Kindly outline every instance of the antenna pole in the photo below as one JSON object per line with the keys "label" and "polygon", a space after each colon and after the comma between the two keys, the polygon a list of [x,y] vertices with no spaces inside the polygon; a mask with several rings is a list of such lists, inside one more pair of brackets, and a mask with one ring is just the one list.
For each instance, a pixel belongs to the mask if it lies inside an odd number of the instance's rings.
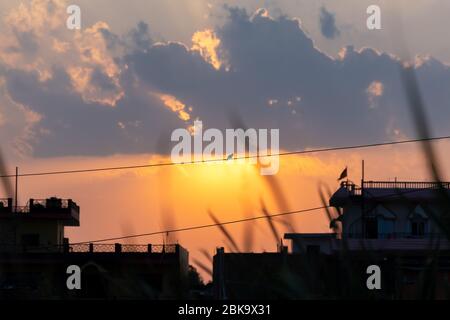
{"label": "antenna pole", "polygon": [[365,238],[366,238],[365,214],[365,202],[364,185],[365,167],[364,160],[362,160],[362,165],[361,184],[361,220],[362,224],[361,229],[363,234],[362,237]]}
{"label": "antenna pole", "polygon": [[14,211],[17,212],[18,198],[18,169],[19,171],[18,167],[16,167],[15,178],[15,196],[14,209],[15,207]]}
{"label": "antenna pole", "polygon": [[365,167],[364,160],[362,160],[362,187],[363,185],[365,174]]}

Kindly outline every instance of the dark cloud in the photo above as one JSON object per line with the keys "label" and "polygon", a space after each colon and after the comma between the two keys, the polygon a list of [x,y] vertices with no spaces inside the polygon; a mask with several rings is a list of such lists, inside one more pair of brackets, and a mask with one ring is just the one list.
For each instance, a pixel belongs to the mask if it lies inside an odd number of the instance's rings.
{"label": "dark cloud", "polygon": [[104,73],[101,69],[97,68],[95,68],[92,73],[90,77],[90,84],[94,86],[107,93],[108,92],[114,92],[118,89],[116,85],[108,75]]}
{"label": "dark cloud", "polygon": [[132,86],[126,87],[128,95],[120,100],[115,107],[107,106],[95,103],[87,103],[72,89],[70,81],[64,70],[60,69],[55,69],[51,80],[41,83],[36,74],[32,75],[22,71],[11,71],[6,75],[8,89],[14,99],[31,107],[34,112],[44,115],[38,126],[46,129],[34,146],[35,155],[41,157],[75,155],[108,155],[122,153],[142,153],[154,151],[159,135],[165,135],[166,140],[170,139],[169,131],[184,125],[170,111],[164,108],[158,100],[134,92]]}
{"label": "dark cloud", "polygon": [[[192,106],[191,120],[198,118],[204,122],[204,126],[224,129],[231,126],[230,118],[237,114],[249,128],[280,128],[281,148],[289,149],[362,143],[389,140],[402,136],[414,136],[399,76],[401,65],[395,57],[369,48],[357,50],[350,46],[344,49],[339,59],[335,59],[321,52],[302,29],[298,20],[282,16],[276,19],[270,18],[263,10],[250,15],[244,10],[230,7],[227,22],[215,31],[221,41],[219,50],[224,64],[217,70],[197,52],[180,43],[152,43],[146,26],[138,25],[130,39],[134,39],[134,49],[115,59],[122,69],[120,84],[124,94],[114,107],[84,101],[74,89],[64,68],[55,68],[52,79],[41,81],[34,72],[8,70],[5,75],[8,91],[13,99],[43,116],[36,129],[46,129],[48,133],[40,135],[34,145],[35,154],[40,156],[73,155],[153,152],[160,141],[170,141],[170,131],[178,127],[186,127],[187,123],[178,119],[177,114],[164,107],[158,98],[147,93],[157,92],[174,96],[188,106]],[[448,133],[447,119],[450,115],[450,68],[433,58],[420,59],[416,69],[435,133]],[[91,81],[104,90],[113,90],[114,86],[103,72],[93,73]],[[120,37],[108,33],[109,39],[117,41]]]}
{"label": "dark cloud", "polygon": [[132,53],[144,51],[148,50],[154,42],[150,34],[149,25],[141,21],[133,28],[123,36],[116,35],[113,32],[106,28],[101,28],[100,31],[102,35],[106,42],[107,46],[111,53],[115,55],[127,53],[127,54]]}
{"label": "dark cloud", "polygon": [[38,51],[39,49],[39,45],[38,40],[36,36],[33,31],[31,31],[19,32],[18,30],[14,30],[14,34],[16,38],[18,43],[17,46],[12,46],[8,48],[10,52],[17,53],[19,52],[24,53],[27,57],[31,57],[35,55]]}
{"label": "dark cloud", "polygon": [[329,39],[333,39],[338,36],[339,36],[340,32],[336,26],[335,15],[327,10],[325,7],[321,7],[320,12],[320,26],[321,32],[323,36]]}
{"label": "dark cloud", "polygon": [[[240,114],[248,126],[259,128],[280,128],[283,147],[288,149],[315,146],[356,143],[392,139],[399,135],[415,135],[411,127],[399,77],[400,63],[395,57],[369,48],[359,51],[350,46],[345,49],[340,59],[333,59],[317,49],[312,41],[302,30],[298,20],[285,17],[274,19],[266,16],[262,10],[250,17],[245,10],[231,8],[229,12],[229,17],[224,26],[216,31],[221,41],[221,48],[230,66],[229,70],[212,71],[203,60],[194,60],[192,52],[180,45],[169,44],[154,48],[159,54],[150,51],[145,55],[131,61],[136,70],[141,70],[140,75],[146,82],[169,91],[195,106],[196,114],[209,126],[223,128],[230,125],[228,120],[233,109]],[[380,82],[384,90],[377,98],[377,108],[371,108],[368,89],[373,82]],[[423,71],[418,71],[420,77],[428,74],[428,89],[433,91],[433,78],[436,71],[423,65]],[[436,69],[441,70],[444,83],[450,86],[450,74],[448,68],[442,65]],[[267,102],[272,99],[278,100],[277,104],[269,106]],[[449,106],[448,100],[441,100],[440,109],[442,104]],[[440,96],[448,94],[446,90],[440,90]],[[430,99],[430,110],[436,108]],[[171,63],[176,55],[177,63]],[[157,68],[160,73],[149,68]]]}
{"label": "dark cloud", "polygon": [[149,34],[149,27],[147,24],[143,22],[139,22],[136,28],[131,30],[128,35],[131,39],[131,43],[134,44],[135,49],[140,50],[148,50],[153,42]]}

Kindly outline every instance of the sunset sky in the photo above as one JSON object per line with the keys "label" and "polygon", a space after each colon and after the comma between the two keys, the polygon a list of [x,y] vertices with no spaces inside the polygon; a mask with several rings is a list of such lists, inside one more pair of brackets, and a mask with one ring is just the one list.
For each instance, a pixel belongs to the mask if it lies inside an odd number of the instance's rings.
{"label": "sunset sky", "polygon": [[[450,53],[448,41],[450,2],[445,0],[394,1],[357,0],[323,1],[304,0],[226,1],[176,0],[172,1],[44,0],[25,1],[1,0],[0,8],[0,147],[11,174],[17,165],[22,173],[136,165],[170,161],[170,133],[177,128],[191,128],[195,119],[202,120],[205,128],[231,129],[236,116],[249,128],[280,129],[280,150],[289,151],[417,138],[400,79],[401,53],[397,30],[400,26],[417,75],[433,135],[450,135]],[[252,164],[224,163],[196,164],[129,170],[20,178],[19,183],[20,201],[24,206],[28,198],[64,197],[74,199],[81,206],[81,227],[66,229],[72,243],[212,223],[208,210],[222,221],[261,215],[261,202],[273,213],[321,206],[319,190],[336,190],[339,173],[348,165],[350,179],[357,182],[361,179],[361,160],[365,158],[367,179],[376,180],[413,180],[430,179],[419,145],[407,145],[281,157],[279,174],[264,178]],[[220,230],[213,228],[126,240],[126,243],[156,243],[177,241],[189,250],[192,258],[206,262],[198,250],[205,249],[212,255],[217,246],[230,247]],[[244,251],[276,251],[276,243],[265,221],[227,226]],[[328,232],[328,224],[324,212],[317,211],[275,220],[281,238],[288,222],[296,232]],[[367,30],[366,25],[366,7],[377,3],[382,9],[382,30]],[[82,30],[66,29],[68,4],[80,5],[82,18]],[[450,179],[449,142],[435,142],[446,179]]]}

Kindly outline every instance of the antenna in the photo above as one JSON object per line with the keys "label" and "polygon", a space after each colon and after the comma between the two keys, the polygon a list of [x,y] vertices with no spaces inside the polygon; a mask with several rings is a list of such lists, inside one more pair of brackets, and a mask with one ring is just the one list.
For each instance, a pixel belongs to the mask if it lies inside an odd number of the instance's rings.
{"label": "antenna", "polygon": [[364,160],[362,160],[362,164],[361,181],[361,220],[362,224],[361,229],[363,234],[363,238],[367,237],[366,236],[365,219],[365,203],[364,198],[365,196],[364,191],[364,187],[365,169],[365,165]]}
{"label": "antenna", "polygon": [[15,196],[14,211],[17,212],[18,198],[18,178],[19,172],[17,171],[19,171],[18,167],[16,167],[15,178]]}
{"label": "antenna", "polygon": [[365,167],[364,158],[362,161],[362,176],[361,181],[362,181],[361,185],[363,188],[363,184],[365,176]]}

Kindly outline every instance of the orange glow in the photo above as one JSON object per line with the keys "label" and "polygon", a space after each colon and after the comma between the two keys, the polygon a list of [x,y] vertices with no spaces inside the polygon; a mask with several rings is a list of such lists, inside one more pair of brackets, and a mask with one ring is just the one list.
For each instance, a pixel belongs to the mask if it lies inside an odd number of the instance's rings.
{"label": "orange glow", "polygon": [[170,95],[164,94],[160,95],[161,100],[167,108],[176,113],[180,119],[184,121],[188,121],[190,119],[190,115],[189,114],[186,110],[186,106],[180,101],[175,97]]}
{"label": "orange glow", "polygon": [[192,44],[193,42],[192,50],[196,50],[199,51],[203,58],[209,63],[216,69],[220,69],[222,63],[219,59],[217,51],[220,45],[220,40],[215,34],[213,30],[207,28],[207,30],[195,32],[192,38]]}
{"label": "orange glow", "polygon": [[378,81],[373,81],[369,86],[367,89],[367,93],[372,96],[374,97],[378,97],[383,95],[384,87],[382,83]]}
{"label": "orange glow", "polygon": [[[77,228],[67,228],[67,234],[72,242],[82,241],[181,228],[212,223],[208,209],[222,222],[262,215],[261,202],[273,213],[323,206],[319,194],[319,186],[324,185],[323,190],[333,192],[340,185],[336,179],[344,167],[349,166],[349,179],[358,183],[361,172],[361,160],[365,158],[367,179],[393,180],[396,176],[399,180],[422,180],[428,177],[425,163],[419,146],[405,146],[365,149],[363,153],[356,151],[343,151],[310,155],[293,155],[280,158],[280,171],[276,176],[264,177],[259,174],[259,170],[252,164],[229,161],[156,167],[142,169],[110,171],[46,177],[43,185],[42,179],[33,177],[21,178],[19,192],[22,205],[26,198],[42,198],[53,196],[73,199],[81,206],[81,226]],[[167,156],[147,155],[118,155],[107,157],[63,158],[27,161],[19,165],[22,172],[44,171],[165,162],[171,161]],[[191,257],[205,261],[199,250],[204,248],[213,255],[217,246],[225,246],[226,250],[230,249],[223,235],[218,228],[211,228],[130,239],[134,243],[156,243],[177,241],[189,250]],[[239,244],[239,250],[257,251],[276,251],[276,242],[265,219],[255,221],[225,226]],[[273,219],[280,236],[291,230],[282,222],[291,223],[291,228],[297,232],[327,232],[329,224],[323,211],[315,211]],[[449,168],[446,142],[438,142],[443,168]],[[283,196],[285,203],[281,203],[278,194]],[[449,171],[443,179],[450,177]]]}

